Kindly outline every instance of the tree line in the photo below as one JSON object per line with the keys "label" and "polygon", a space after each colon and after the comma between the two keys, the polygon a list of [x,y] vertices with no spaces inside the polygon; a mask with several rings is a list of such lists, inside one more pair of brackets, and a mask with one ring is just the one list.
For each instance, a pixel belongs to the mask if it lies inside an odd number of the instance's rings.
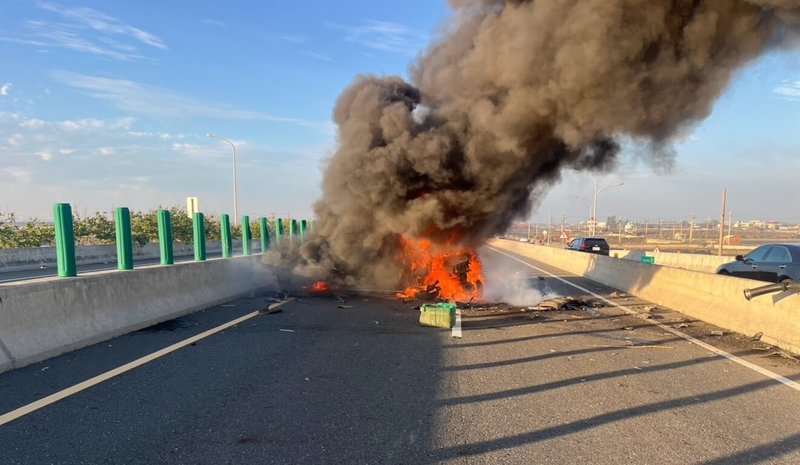
{"label": "tree line", "polygon": [[[16,223],[16,214],[0,212],[0,249],[29,248],[55,245],[55,232],[53,224],[33,219],[22,225]],[[75,214],[73,218],[73,225],[76,244],[91,245],[111,244],[116,242],[116,231],[112,213],[96,212],[92,216]],[[158,241],[158,227],[157,220],[159,209],[144,212],[140,211],[131,212],[132,242],[141,246]],[[193,221],[181,207],[172,207],[167,209],[170,213],[174,240],[183,243],[193,243]],[[204,218],[206,240],[221,240],[220,219],[210,214]],[[260,226],[258,222],[251,219],[250,226],[253,238],[260,238]],[[241,226],[232,226],[233,238],[241,238]],[[272,222],[267,222],[271,232],[273,228]]]}

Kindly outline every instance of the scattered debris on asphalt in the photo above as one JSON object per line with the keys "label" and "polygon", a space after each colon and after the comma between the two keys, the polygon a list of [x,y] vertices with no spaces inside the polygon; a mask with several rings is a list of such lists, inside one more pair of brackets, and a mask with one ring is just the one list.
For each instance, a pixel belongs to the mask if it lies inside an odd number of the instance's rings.
{"label": "scattered debris on asphalt", "polygon": [[566,311],[581,310],[586,311],[589,309],[601,308],[605,306],[601,301],[592,299],[584,299],[568,297],[556,297],[558,298],[547,299],[532,307],[528,307],[528,309],[543,311]]}
{"label": "scattered debris on asphalt", "polygon": [[724,334],[724,332],[719,330],[712,330],[710,333],[711,336],[723,336]]}
{"label": "scattered debris on asphalt", "polygon": [[295,331],[296,330],[288,329],[284,329],[282,328],[278,330],[281,332],[287,332],[294,333]]}
{"label": "scattered debris on asphalt", "polygon": [[674,346],[650,345],[638,345],[633,344],[629,345],[590,345],[590,347],[599,348],[608,348],[631,349],[663,349],[667,350],[674,349]]}
{"label": "scattered debris on asphalt", "polygon": [[773,351],[773,352],[760,356],[763,357],[779,357],[794,361],[795,362],[800,362],[800,360],[797,358],[786,352],[782,351]]}
{"label": "scattered debris on asphalt", "polygon": [[675,328],[680,329],[685,328],[689,328],[689,324],[685,323],[681,323],[676,326],[675,327]]}
{"label": "scattered debris on asphalt", "polygon": [[353,306],[351,305],[338,305],[337,308],[340,309],[346,309],[353,308]]}
{"label": "scattered debris on asphalt", "polygon": [[278,306],[274,304],[271,304],[266,307],[259,310],[259,313],[264,314],[273,314],[277,313],[282,312],[282,307]]}

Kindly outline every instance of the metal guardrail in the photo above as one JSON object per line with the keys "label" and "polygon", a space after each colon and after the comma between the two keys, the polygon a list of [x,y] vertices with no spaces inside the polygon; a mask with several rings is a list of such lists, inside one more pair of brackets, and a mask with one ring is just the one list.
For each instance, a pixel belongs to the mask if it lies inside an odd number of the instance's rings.
{"label": "metal guardrail", "polygon": [[768,294],[779,293],[785,292],[791,294],[800,293],[800,283],[791,281],[781,282],[782,283],[771,284],[750,289],[745,289],[743,292],[745,299],[749,301],[753,298]]}

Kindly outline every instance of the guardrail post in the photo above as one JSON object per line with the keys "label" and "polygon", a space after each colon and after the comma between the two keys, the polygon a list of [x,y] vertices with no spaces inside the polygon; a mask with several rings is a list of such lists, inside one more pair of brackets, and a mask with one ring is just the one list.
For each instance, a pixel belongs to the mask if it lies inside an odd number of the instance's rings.
{"label": "guardrail post", "polygon": [[193,230],[194,252],[195,261],[206,261],[206,241],[204,223],[204,215],[200,211],[193,214]]}
{"label": "guardrail post", "polygon": [[304,219],[300,221],[300,238],[301,242],[304,242],[306,237],[307,231],[307,224],[308,226],[307,220]]}
{"label": "guardrail post", "polygon": [[280,247],[281,243],[282,243],[282,238],[284,231],[283,222],[281,218],[275,218],[275,238],[276,246]]}
{"label": "guardrail post", "polygon": [[114,213],[116,237],[116,246],[118,266],[118,270],[130,270],[134,269],[130,211],[127,207],[120,207],[115,209]]}
{"label": "guardrail post", "polygon": [[291,218],[289,226],[289,232],[290,246],[294,246],[295,241],[298,234],[298,224],[296,220]]}
{"label": "guardrail post", "polygon": [[264,216],[259,219],[260,232],[261,246],[261,253],[263,254],[269,251],[270,247],[269,230],[267,220]]}
{"label": "guardrail post", "polygon": [[243,255],[248,256],[252,254],[252,232],[251,232],[249,216],[246,215],[241,217],[241,229],[242,239]]}
{"label": "guardrail post", "polygon": [[223,258],[231,258],[233,245],[232,240],[231,230],[230,219],[228,214],[222,214],[220,220],[222,255]]}
{"label": "guardrail post", "polygon": [[173,244],[173,234],[170,213],[168,210],[160,210],[158,213],[158,230],[161,264],[164,265],[170,265],[174,264]]}
{"label": "guardrail post", "polygon": [[73,221],[70,204],[60,204],[55,204],[53,208],[58,275],[60,277],[72,277],[77,276],[77,270],[75,256],[75,247]]}

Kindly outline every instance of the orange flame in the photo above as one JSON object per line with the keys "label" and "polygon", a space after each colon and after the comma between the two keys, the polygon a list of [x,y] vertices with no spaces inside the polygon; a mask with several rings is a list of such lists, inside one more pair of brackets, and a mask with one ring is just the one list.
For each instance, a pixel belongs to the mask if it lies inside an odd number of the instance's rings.
{"label": "orange flame", "polygon": [[330,288],[329,284],[324,281],[316,281],[311,287],[311,291],[317,293],[322,293],[326,292],[330,290]]}
{"label": "orange flame", "polygon": [[417,281],[419,285],[409,287],[403,292],[396,294],[401,298],[414,298],[422,292],[435,293],[438,298],[446,300],[459,301],[470,301],[480,298],[483,286],[483,280],[480,261],[474,251],[458,246],[447,245],[436,247],[429,240],[423,239],[413,240],[401,238],[402,252],[400,260],[407,265]]}

